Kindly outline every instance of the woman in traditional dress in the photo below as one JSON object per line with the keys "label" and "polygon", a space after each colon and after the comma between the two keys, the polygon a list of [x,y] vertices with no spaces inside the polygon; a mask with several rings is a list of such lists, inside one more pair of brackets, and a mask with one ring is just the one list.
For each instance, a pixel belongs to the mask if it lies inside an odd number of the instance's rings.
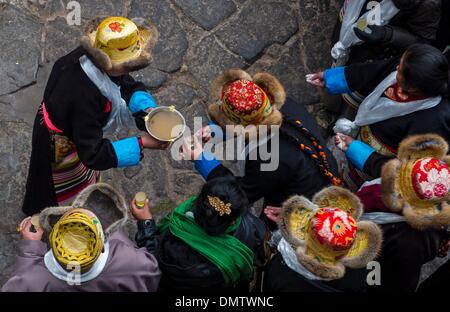
{"label": "woman in traditional dress", "polygon": [[137,82],[127,73],[146,67],[151,61],[150,50],[154,45],[158,37],[157,29],[148,21],[139,27],[132,21],[122,17],[111,17],[102,21],[97,18],[88,24],[85,35],[81,40],[81,46],[55,62],[45,90],[43,100],[36,117],[33,132],[31,157],[25,197],[22,209],[27,216],[36,213],[47,207],[70,202],[77,193],[98,180],[100,170],[137,165],[143,156],[143,148],[165,148],[164,144],[153,139],[147,134],[132,137],[113,142],[103,137],[104,131],[121,129],[134,126],[134,121],[130,113],[141,114],[157,105],[142,83]]}
{"label": "woman in traditional dress", "polygon": [[[369,287],[369,291],[415,291],[419,283],[430,270],[437,267],[442,260],[433,262],[425,271],[422,266],[438,257],[446,257],[448,252],[449,234],[446,229],[450,224],[450,208],[446,202],[449,198],[450,182],[450,160],[448,156],[448,143],[441,137],[434,134],[411,135],[399,144],[398,157],[385,164],[383,168],[381,178],[365,183],[357,193],[364,205],[365,213],[364,218],[372,220],[380,225],[384,235],[382,252],[376,260],[380,265],[382,271],[379,285],[373,285]],[[438,280],[442,270],[432,276]]]}
{"label": "woman in traditional dress", "polygon": [[[341,184],[335,159],[327,147],[315,119],[303,106],[286,96],[283,86],[275,77],[267,73],[258,73],[252,76],[240,69],[232,69],[224,72],[216,78],[212,85],[212,95],[215,102],[209,106],[208,112],[215,126],[209,126],[203,129],[204,140],[214,142],[211,138],[211,131],[219,137],[229,125],[244,131],[237,130],[236,137],[232,136],[224,139],[245,141],[245,154],[240,154],[240,175],[238,179],[251,204],[264,198],[264,206],[279,206],[294,193],[310,198],[324,187]],[[233,175],[231,171],[220,163],[211,153],[202,150],[202,146],[196,146],[193,158],[197,169],[206,180]],[[269,226],[274,229],[277,225],[266,219]],[[267,127],[265,133],[259,131],[258,127]]]}
{"label": "woman in traditional dress", "polygon": [[[339,22],[335,29],[333,37],[334,46],[331,52],[336,66],[350,65],[356,63],[362,63],[374,60],[381,60],[400,55],[411,45],[417,43],[435,44],[441,13],[441,0],[379,0],[375,1],[369,0],[347,0],[342,7],[339,18]],[[350,92],[334,97],[325,96],[327,108],[338,113],[346,109],[347,118],[353,118],[356,111],[363,98],[359,92]],[[345,105],[341,109],[341,102]]]}
{"label": "woman in traditional dress", "polygon": [[268,256],[266,245],[269,235],[263,222],[251,214],[248,209],[248,200],[238,183],[233,177],[215,179],[206,183],[199,194],[190,198],[177,207],[156,225],[147,203],[142,210],[137,207],[134,200],[131,207],[132,214],[139,220],[136,241],[139,247],[146,247],[148,251],[155,255],[157,259],[162,272],[162,277],[160,284],[160,291],[186,291],[199,290],[204,291],[235,290],[248,291],[258,269],[263,267]]}
{"label": "woman in traditional dress", "polygon": [[449,67],[447,58],[442,52],[431,46],[423,44],[417,44],[410,47],[403,55],[400,60],[394,58],[390,60],[363,64],[358,64],[330,69],[312,76],[313,83],[319,86],[324,87],[332,94],[338,94],[357,90],[367,96],[360,106],[355,121],[339,120],[336,125],[335,130],[337,134],[336,142],[344,151],[349,161],[349,168],[344,169],[344,178],[348,186],[355,191],[366,181],[371,180],[380,176],[382,164],[396,156],[400,142],[409,135],[416,134],[434,133],[440,135],[448,142],[450,141],[450,107],[448,98],[449,92]]}
{"label": "woman in traditional dress", "polygon": [[[127,222],[126,216],[128,208],[123,197],[107,184],[100,183],[86,188],[75,199],[73,206],[60,207],[49,207],[42,211],[37,222],[32,217],[28,217],[23,220],[19,227],[21,238],[18,243],[15,265],[11,276],[1,289],[4,292],[153,292],[157,290],[161,275],[156,258],[144,248],[138,248],[119,227]],[[114,223],[107,228],[102,226],[102,221],[92,211],[79,207],[85,207],[90,195],[95,191],[99,191],[109,197],[117,210],[124,214],[124,218]],[[47,245],[42,239],[44,232],[49,235],[50,251]],[[56,224],[51,224],[57,215]]]}
{"label": "woman in traditional dress", "polygon": [[264,271],[264,291],[273,292],[362,292],[367,290],[367,264],[376,258],[380,251],[383,239],[381,229],[371,221],[363,221],[363,208],[359,199],[349,191],[340,187],[328,187],[317,193],[311,201],[301,196],[293,196],[284,203],[277,219],[280,230],[274,234],[273,242],[276,242],[277,252],[271,259]]}

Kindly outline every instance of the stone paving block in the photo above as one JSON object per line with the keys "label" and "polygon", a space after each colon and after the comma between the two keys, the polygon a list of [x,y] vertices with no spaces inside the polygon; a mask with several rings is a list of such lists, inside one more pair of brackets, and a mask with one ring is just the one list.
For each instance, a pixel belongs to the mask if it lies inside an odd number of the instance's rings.
{"label": "stone paving block", "polygon": [[250,0],[246,5],[244,9],[236,16],[231,18],[223,27],[218,30],[216,34],[221,41],[233,52],[243,57],[247,60],[251,60],[258,56],[265,48],[274,43],[284,43],[293,35],[297,32],[298,26],[295,13],[292,8],[283,3],[264,0]]}
{"label": "stone paving block", "polygon": [[[120,16],[124,14],[125,0],[94,0],[96,1],[88,0],[77,0],[81,6],[81,18],[86,21],[98,16]],[[69,1],[65,0],[66,6]]]}
{"label": "stone paving block", "polygon": [[300,7],[301,13],[300,18],[304,33],[302,39],[302,43],[304,47],[305,63],[310,71],[314,71],[321,70],[331,65],[331,48],[333,44],[331,38],[337,21],[335,16],[338,14],[340,7],[339,1],[322,0],[313,2],[305,0],[300,0]]}
{"label": "stone paving block", "polygon": [[207,90],[209,90],[212,80],[225,69],[236,67],[242,68],[247,64],[243,59],[225,50],[216,40],[214,36],[211,35],[204,38],[198,45],[194,47],[192,58],[187,61],[188,69],[196,78],[201,86]]}
{"label": "stone paving block", "polygon": [[137,80],[143,82],[148,89],[154,89],[158,88],[165,83],[168,77],[168,74],[159,70],[153,66],[157,65],[153,60],[153,63],[148,67],[136,72],[131,73],[132,76]]}
{"label": "stone paving block", "polygon": [[40,56],[41,25],[35,17],[12,6],[7,4],[0,4],[0,42],[2,42],[2,49],[0,49],[0,95],[14,92],[22,88],[35,82]]}
{"label": "stone paving block", "polygon": [[159,105],[164,106],[169,106],[173,105],[179,110],[188,106],[191,105],[194,97],[194,91],[192,87],[185,83],[177,82],[172,83],[162,90],[154,94],[155,99]]}
{"label": "stone paving block", "polygon": [[137,17],[148,18],[155,23],[160,34],[159,40],[153,51],[153,66],[165,72],[173,72],[179,69],[181,66],[183,58],[188,46],[186,34],[181,26],[175,13],[166,1],[158,0],[153,0],[149,1],[133,1],[131,6],[130,17]]}
{"label": "stone paving block", "polygon": [[83,33],[83,29],[81,26],[73,25],[68,25],[67,20],[61,17],[57,17],[54,21],[49,22],[47,29],[47,36],[45,44],[45,57],[46,61],[50,63],[54,63],[57,59],[67,54],[79,46],[80,39]]}
{"label": "stone paving block", "polygon": [[13,119],[0,112],[0,184],[1,188],[0,195],[0,206],[2,210],[2,218],[0,218],[0,283],[1,286],[11,272],[14,260],[14,247],[19,237],[16,228],[24,216],[21,211],[21,207],[23,199],[25,183],[27,176],[31,145],[31,135],[28,125],[22,122]]}
{"label": "stone paving block", "polygon": [[236,11],[236,6],[232,0],[175,0],[175,3],[182,9],[185,14],[202,27],[207,30],[210,30],[216,26],[222,21],[228,17]]}
{"label": "stone paving block", "polygon": [[288,96],[292,98],[299,103],[306,105],[319,102],[320,98],[316,88],[307,83],[306,84],[305,76],[307,72],[303,64],[300,42],[298,39],[292,46],[280,55],[277,55],[278,60],[270,63],[257,62],[252,66],[250,67],[249,71],[253,74],[260,71],[266,71],[270,73],[280,80],[286,91]]}

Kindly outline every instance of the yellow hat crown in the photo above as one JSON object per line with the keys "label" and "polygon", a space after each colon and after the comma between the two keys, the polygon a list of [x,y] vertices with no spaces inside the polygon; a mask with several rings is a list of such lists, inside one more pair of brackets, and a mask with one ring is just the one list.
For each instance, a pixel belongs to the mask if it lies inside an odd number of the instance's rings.
{"label": "yellow hat crown", "polygon": [[136,24],[130,20],[124,17],[108,17],[100,23],[96,31],[91,35],[95,36],[95,40],[94,47],[103,51],[110,57],[112,61],[120,62],[139,56],[141,52],[142,43],[140,39],[141,34]]}
{"label": "yellow hat crown", "polygon": [[62,216],[58,222],[54,226],[50,235],[50,240],[53,253],[57,261],[65,268],[72,262],[78,263],[82,271],[86,271],[93,265],[100,255],[102,251],[104,243],[104,236],[100,221],[91,211],[84,209],[73,209]]}

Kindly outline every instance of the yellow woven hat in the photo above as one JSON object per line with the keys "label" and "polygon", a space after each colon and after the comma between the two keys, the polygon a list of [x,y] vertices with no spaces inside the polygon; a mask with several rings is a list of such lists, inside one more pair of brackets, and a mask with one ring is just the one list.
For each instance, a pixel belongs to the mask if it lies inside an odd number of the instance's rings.
{"label": "yellow woven hat", "polygon": [[148,65],[151,60],[150,50],[155,45],[158,38],[158,32],[155,26],[151,22],[140,20],[139,26],[133,21],[124,17],[114,17],[104,18],[96,18],[87,24],[85,37],[84,35],[81,40],[81,45],[95,61],[98,66],[105,70],[119,69],[130,71],[139,69]]}
{"label": "yellow woven hat", "polygon": [[280,229],[283,236],[296,252],[298,260],[306,269],[322,279],[331,280],[342,278],[345,274],[345,267],[354,268],[363,268],[371,261],[376,258],[381,249],[382,239],[382,233],[380,228],[372,222],[358,220],[362,214],[363,209],[359,198],[347,190],[339,187],[330,187],[321,191],[314,197],[312,202],[303,197],[295,196],[287,200],[283,205],[281,218],[279,224]]}
{"label": "yellow woven hat", "polygon": [[390,160],[382,169],[382,194],[384,203],[393,211],[402,213],[410,225],[419,230],[424,230],[430,228],[440,229],[450,225],[450,207],[447,203],[450,199],[450,157],[446,155],[448,151],[448,144],[441,136],[430,134],[412,136],[402,141],[399,146],[398,159]]}
{"label": "yellow woven hat", "polygon": [[56,259],[63,268],[67,268],[67,264],[75,262],[80,266],[82,272],[87,271],[95,262],[101,254],[104,244],[104,235],[101,224],[99,220],[94,213],[85,209],[76,208],[65,213],[54,226],[50,234],[50,240],[52,251]]}

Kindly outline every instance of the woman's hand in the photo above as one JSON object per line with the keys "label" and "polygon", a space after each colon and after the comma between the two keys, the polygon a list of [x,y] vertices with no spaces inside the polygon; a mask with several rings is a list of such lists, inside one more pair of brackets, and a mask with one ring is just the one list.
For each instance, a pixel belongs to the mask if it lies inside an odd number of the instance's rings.
{"label": "woman's hand", "polygon": [[281,207],[277,207],[267,206],[264,210],[264,212],[267,218],[272,221],[276,223],[279,221],[281,213]]}
{"label": "woman's hand", "polygon": [[350,145],[354,140],[352,137],[345,135],[341,133],[337,133],[335,137],[335,144],[338,148],[344,152],[346,152],[348,149]]}
{"label": "woman's hand", "polygon": [[130,211],[135,219],[140,220],[146,220],[153,219],[153,217],[150,208],[148,204],[148,199],[146,199],[144,206],[145,207],[140,208],[136,205],[136,201],[134,198],[130,205]]}
{"label": "woman's hand", "polygon": [[165,149],[171,144],[168,142],[163,142],[158,140],[154,138],[150,135],[147,133],[143,133],[145,134],[141,135],[142,141],[144,148],[153,149]]}
{"label": "woman's hand", "polygon": [[40,241],[42,238],[43,234],[43,230],[40,228],[36,229],[36,232],[32,232],[31,229],[32,224],[31,221],[31,217],[28,217],[23,220],[22,221],[19,226],[19,229],[22,239],[27,240]]}
{"label": "woman's hand", "polygon": [[203,150],[202,146],[197,135],[192,136],[194,137],[189,137],[184,139],[183,144],[180,151],[182,155],[182,158],[188,160],[197,160],[200,156],[202,154]]}
{"label": "woman's hand", "polygon": [[306,81],[311,84],[319,87],[324,88],[325,86],[324,76],[324,72],[317,72],[319,73],[310,74],[306,75]]}
{"label": "woman's hand", "polygon": [[200,134],[199,136],[201,137],[203,142],[205,143],[211,140],[212,138],[212,130],[210,126],[205,126],[200,130]]}

